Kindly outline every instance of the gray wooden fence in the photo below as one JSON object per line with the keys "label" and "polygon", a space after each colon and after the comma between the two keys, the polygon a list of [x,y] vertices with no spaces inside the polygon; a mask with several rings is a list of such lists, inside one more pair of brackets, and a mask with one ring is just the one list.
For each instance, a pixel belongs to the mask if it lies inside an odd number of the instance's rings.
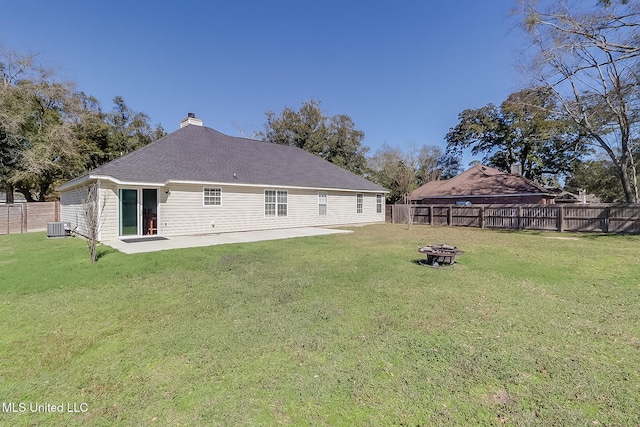
{"label": "gray wooden fence", "polygon": [[411,214],[414,224],[421,224],[528,230],[567,231],[613,233],[640,233],[640,205],[634,204],[563,205],[559,204],[543,205],[525,204],[521,205],[471,205],[467,206],[451,205],[392,205],[390,218],[392,223],[406,223]]}
{"label": "gray wooden fence", "polygon": [[33,231],[41,231],[46,230],[48,222],[52,222],[59,221],[60,213],[59,202],[53,201],[51,202],[39,202],[6,204],[0,204],[0,234],[4,234],[23,233]]}

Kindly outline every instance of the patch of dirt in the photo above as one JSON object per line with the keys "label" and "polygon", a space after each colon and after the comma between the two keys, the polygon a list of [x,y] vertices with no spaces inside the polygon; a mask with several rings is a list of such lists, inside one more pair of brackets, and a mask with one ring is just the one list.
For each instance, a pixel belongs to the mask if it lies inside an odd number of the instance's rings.
{"label": "patch of dirt", "polygon": [[290,417],[285,413],[283,402],[277,401],[272,404],[271,408],[271,412],[277,424],[284,425],[290,424],[292,421]]}
{"label": "patch of dirt", "polygon": [[502,405],[507,406],[511,404],[515,401],[506,390],[502,389],[501,389],[491,396],[490,401],[493,403],[501,404]]}

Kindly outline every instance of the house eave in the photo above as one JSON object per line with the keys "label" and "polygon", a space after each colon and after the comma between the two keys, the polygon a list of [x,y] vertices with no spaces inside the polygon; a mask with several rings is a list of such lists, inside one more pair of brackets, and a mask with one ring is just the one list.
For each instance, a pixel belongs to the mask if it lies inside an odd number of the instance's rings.
{"label": "house eave", "polygon": [[56,187],[55,190],[60,192],[72,189],[83,185],[87,182],[92,180],[90,174],[86,174],[82,176],[64,183]]}
{"label": "house eave", "polygon": [[131,186],[138,187],[142,186],[155,187],[164,187],[165,183],[146,182],[138,181],[130,181],[120,180],[108,175],[90,174],[90,173],[73,180],[69,181],[55,188],[58,191],[64,191],[72,189],[91,181],[108,181],[121,186]]}
{"label": "house eave", "polygon": [[144,186],[151,187],[165,187],[167,184],[160,182],[138,181],[132,181],[120,180],[111,176],[105,175],[91,175],[97,180],[109,181],[121,186],[127,186],[140,187]]}
{"label": "house eave", "polygon": [[389,190],[383,189],[379,190],[365,189],[318,187],[297,186],[263,183],[259,184],[249,183],[220,182],[189,180],[169,180],[164,183],[165,187],[172,184],[187,185],[200,185],[223,186],[252,187],[269,188],[295,189],[304,190],[334,191],[338,191],[362,193],[389,193]]}
{"label": "house eave", "polygon": [[389,190],[383,189],[377,190],[369,189],[338,188],[295,186],[264,183],[260,184],[248,183],[224,182],[192,180],[168,180],[164,182],[154,182],[132,181],[120,180],[109,175],[89,174],[84,175],[84,176],[68,182],[57,187],[56,190],[61,191],[65,191],[82,185],[89,181],[108,181],[120,186],[143,187],[158,187],[162,188],[171,185],[199,185],[222,186],[249,187],[274,188],[308,190],[327,191],[339,191],[361,193],[374,193],[378,194],[385,193],[389,193]]}

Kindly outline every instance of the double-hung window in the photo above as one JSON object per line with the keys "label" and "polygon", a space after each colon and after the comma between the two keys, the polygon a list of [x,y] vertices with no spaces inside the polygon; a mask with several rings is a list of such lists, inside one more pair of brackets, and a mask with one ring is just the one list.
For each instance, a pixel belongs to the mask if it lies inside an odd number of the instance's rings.
{"label": "double-hung window", "polygon": [[378,213],[382,213],[383,211],[383,197],[381,194],[377,194],[376,197],[376,212]]}
{"label": "double-hung window", "polygon": [[203,204],[206,206],[217,206],[221,205],[221,188],[203,188]]}
{"label": "double-hung window", "polygon": [[266,190],[265,193],[265,216],[268,217],[275,217],[276,215],[276,191]]}
{"label": "double-hung window", "polygon": [[287,202],[288,195],[287,191],[277,191],[277,216],[284,216],[286,217],[288,213],[288,200]]}
{"label": "double-hung window", "polygon": [[356,193],[356,209],[357,213],[363,213],[363,194],[358,193],[357,195]]}
{"label": "double-hung window", "polygon": [[288,191],[265,190],[265,217],[286,217],[288,214]]}
{"label": "double-hung window", "polygon": [[327,193],[325,192],[319,192],[318,195],[318,214],[321,216],[325,216],[327,213]]}

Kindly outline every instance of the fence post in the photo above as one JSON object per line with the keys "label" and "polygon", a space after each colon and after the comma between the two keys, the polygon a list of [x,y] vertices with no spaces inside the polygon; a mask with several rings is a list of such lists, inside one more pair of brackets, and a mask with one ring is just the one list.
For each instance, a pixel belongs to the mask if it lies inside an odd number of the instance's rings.
{"label": "fence post", "polygon": [[485,227],[484,220],[485,222],[484,213],[484,206],[480,206],[479,211],[479,224],[480,228],[485,228]]}
{"label": "fence post", "polygon": [[564,230],[564,208],[563,206],[559,206],[558,209],[558,224],[557,228],[559,232],[563,232]]}
{"label": "fence post", "polygon": [[433,205],[429,205],[428,209],[429,219],[429,225],[433,226],[432,225],[434,224],[433,219]]}
{"label": "fence post", "polygon": [[447,224],[448,226],[452,226],[453,224],[453,217],[452,206],[450,206],[448,207],[447,218]]}
{"label": "fence post", "polygon": [[603,231],[604,233],[608,233],[609,232],[610,224],[610,211],[611,211],[609,206],[607,206],[604,211],[605,215],[603,223]]}
{"label": "fence post", "polygon": [[24,202],[21,209],[22,213],[22,217],[24,225],[24,231],[21,222],[21,233],[29,232],[28,231],[28,204]]}
{"label": "fence post", "polygon": [[518,206],[517,209],[517,229],[522,231],[523,227],[522,210],[521,206]]}

